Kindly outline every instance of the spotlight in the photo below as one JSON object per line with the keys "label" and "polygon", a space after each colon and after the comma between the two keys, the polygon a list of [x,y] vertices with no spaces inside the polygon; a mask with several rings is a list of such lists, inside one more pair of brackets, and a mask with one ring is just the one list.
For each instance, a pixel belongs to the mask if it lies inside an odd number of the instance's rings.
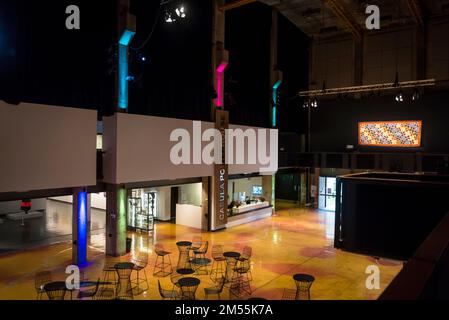
{"label": "spotlight", "polygon": [[309,100],[305,100],[303,103],[303,108],[309,108]]}
{"label": "spotlight", "polygon": [[403,102],[404,100],[404,96],[401,90],[395,97],[395,100],[398,102]]}
{"label": "spotlight", "polygon": [[172,23],[176,20],[172,18],[172,14],[168,11],[166,11],[165,14],[165,22],[168,23]]}
{"label": "spotlight", "polygon": [[181,18],[185,18],[186,16],[185,10],[184,6],[182,6],[180,7],[175,9],[175,12],[177,16]]}
{"label": "spotlight", "polygon": [[420,99],[421,96],[419,90],[415,88],[412,95],[412,101],[416,101]]}
{"label": "spotlight", "polygon": [[312,100],[311,105],[313,108],[317,108],[318,106],[318,101],[316,98]]}

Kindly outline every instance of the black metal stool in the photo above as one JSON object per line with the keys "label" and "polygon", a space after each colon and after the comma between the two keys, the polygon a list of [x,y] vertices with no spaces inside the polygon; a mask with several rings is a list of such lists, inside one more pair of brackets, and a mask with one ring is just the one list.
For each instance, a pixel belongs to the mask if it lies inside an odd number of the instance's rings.
{"label": "black metal stool", "polygon": [[221,245],[214,245],[212,248],[212,258],[213,260],[210,275],[211,280],[215,282],[219,282],[225,275],[226,267],[226,259],[223,255],[223,249]]}
{"label": "black metal stool", "polygon": [[310,300],[310,289],[315,279],[313,276],[306,274],[294,274],[293,278],[296,284],[297,289],[296,292],[295,300],[303,300],[300,298],[305,297],[306,299],[304,300]]}
{"label": "black metal stool", "polygon": [[110,262],[105,261],[104,266],[102,272],[103,273],[102,282],[107,283],[111,283],[112,285],[116,285],[117,283],[117,273],[115,267],[116,264],[120,262],[121,261],[108,261]]}
{"label": "black metal stool", "polygon": [[[145,268],[147,267],[148,263],[148,257],[147,253],[140,253],[138,257],[138,258],[133,260],[134,266],[133,270],[134,269],[137,273],[137,277],[132,281],[133,285],[134,283],[133,290],[135,290],[135,295],[138,295],[148,290],[149,286]],[[141,283],[145,283],[145,286],[143,288],[139,286]],[[142,271],[143,273],[143,277],[139,276]]]}
{"label": "black metal stool", "polygon": [[[171,274],[173,270],[170,257],[170,252],[166,251],[161,244],[156,244],[155,247],[155,252],[157,256],[155,263],[154,268],[153,276],[158,277],[164,277]],[[164,261],[166,256],[168,257],[168,262]]]}

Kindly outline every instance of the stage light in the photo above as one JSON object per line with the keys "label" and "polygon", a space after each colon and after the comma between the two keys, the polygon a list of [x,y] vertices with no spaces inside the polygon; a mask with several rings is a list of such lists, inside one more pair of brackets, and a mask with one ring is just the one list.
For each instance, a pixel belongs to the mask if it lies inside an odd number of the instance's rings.
{"label": "stage light", "polygon": [[182,6],[180,7],[175,9],[175,13],[176,13],[178,17],[183,18],[187,17],[186,16],[185,10],[184,6]]}
{"label": "stage light", "polygon": [[401,90],[395,97],[395,100],[398,102],[403,102],[404,100],[404,96]]}
{"label": "stage light", "polygon": [[303,103],[303,108],[309,108],[309,100],[305,100]]}
{"label": "stage light", "polygon": [[310,105],[314,108],[317,108],[318,106],[318,101],[315,97],[315,99],[313,99]]}
{"label": "stage light", "polygon": [[415,88],[412,95],[412,101],[416,101],[420,99],[421,96],[419,90]]}
{"label": "stage light", "polygon": [[172,23],[176,20],[172,18],[172,14],[168,11],[166,11],[165,14],[165,22],[168,23]]}

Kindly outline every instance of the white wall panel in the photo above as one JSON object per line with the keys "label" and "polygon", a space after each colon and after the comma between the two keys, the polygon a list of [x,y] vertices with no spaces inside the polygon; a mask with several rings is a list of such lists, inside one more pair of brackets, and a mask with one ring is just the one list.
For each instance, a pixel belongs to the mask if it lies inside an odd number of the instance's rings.
{"label": "white wall panel", "polygon": [[24,103],[15,106],[0,101],[0,192],[11,192],[96,185],[96,133],[97,111]]}
{"label": "white wall panel", "polygon": [[[213,166],[204,164],[193,164],[192,147],[193,121],[188,120],[127,114],[119,113],[104,120],[103,152],[105,150],[104,161],[104,181],[111,183],[125,183],[176,179],[213,176]],[[170,150],[177,142],[170,142],[170,135],[172,131],[181,128],[185,129],[189,132],[191,139],[191,147],[190,164],[183,164],[177,165],[173,164],[170,158]],[[260,172],[264,166],[257,164],[229,165],[229,173],[234,174]],[[277,156],[277,129],[275,151],[272,157],[272,171],[276,171],[278,167]],[[212,122],[201,122],[202,131],[214,127]],[[244,130],[250,127],[229,125],[232,129],[240,128]],[[269,143],[269,137],[267,133],[266,142]],[[117,146],[113,143],[116,136]],[[207,142],[203,142],[202,147],[206,146]]]}

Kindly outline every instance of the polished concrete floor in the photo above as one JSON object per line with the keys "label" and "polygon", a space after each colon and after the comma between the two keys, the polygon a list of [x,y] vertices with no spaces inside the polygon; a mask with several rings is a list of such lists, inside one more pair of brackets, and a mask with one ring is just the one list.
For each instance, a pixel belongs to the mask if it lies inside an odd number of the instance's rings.
{"label": "polished concrete floor", "polygon": [[[226,251],[241,251],[244,245],[253,247],[252,268],[253,279],[252,283],[253,297],[262,297],[268,299],[281,299],[285,288],[294,289],[295,285],[291,275],[298,273],[312,274],[316,279],[311,289],[311,299],[376,299],[401,269],[402,261],[378,260],[371,257],[345,252],[333,248],[333,235],[334,213],[307,209],[278,207],[276,214],[272,217],[222,231],[212,233],[168,223],[157,223],[153,235],[145,236],[135,233],[130,233],[133,243],[131,254],[120,258],[123,262],[143,251],[149,252],[149,263],[146,269],[150,285],[150,289],[134,299],[160,299],[157,288],[157,278],[152,276],[154,263],[156,256],[153,251],[155,242],[162,243],[171,253],[171,260],[174,265],[177,261],[177,249],[175,243],[181,240],[191,240],[193,236],[199,234],[211,244],[222,244]],[[71,249],[69,241],[16,252],[0,254],[0,299],[35,299],[34,280],[35,271],[52,270],[54,279],[65,280],[65,269],[71,260]],[[89,265],[82,270],[86,279],[93,280],[99,278],[104,262],[113,258],[103,256],[105,239],[104,232],[91,236],[89,247]],[[367,275],[365,271],[368,265],[377,265],[380,269],[380,278],[381,288],[377,290],[368,290],[365,285]],[[202,281],[197,292],[197,298],[204,299],[203,288],[214,286],[208,276],[197,276]],[[163,287],[171,289],[170,277],[160,278]],[[229,298],[229,294],[225,288],[223,298]]]}
{"label": "polished concrete floor", "polygon": [[[42,217],[32,218],[24,220],[24,226],[21,220],[14,220],[2,219],[2,223],[0,223],[0,253],[26,249],[38,246],[51,244],[71,239],[72,229],[72,205],[68,203],[64,202],[46,199],[46,207]],[[105,224],[105,211],[91,208],[91,232],[94,234],[104,232]]]}

